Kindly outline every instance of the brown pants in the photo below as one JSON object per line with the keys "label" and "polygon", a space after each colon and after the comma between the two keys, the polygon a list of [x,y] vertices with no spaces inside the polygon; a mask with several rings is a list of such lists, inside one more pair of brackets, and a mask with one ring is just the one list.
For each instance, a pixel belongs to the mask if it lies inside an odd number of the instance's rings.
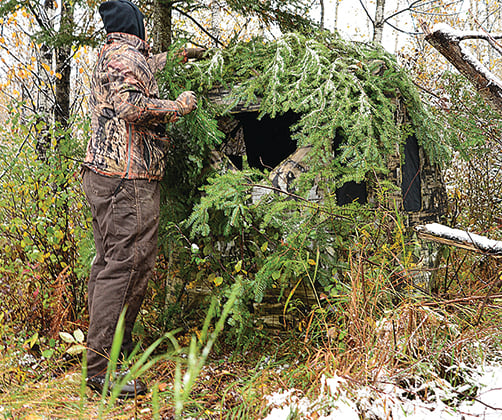
{"label": "brown pants", "polygon": [[136,180],[123,180],[99,175],[86,168],[83,175],[83,187],[92,211],[96,255],[93,261],[88,286],[88,305],[90,321],[87,340],[88,377],[105,374],[116,327],[120,313],[126,306],[125,331],[121,352],[126,355],[133,349],[132,331],[136,318],[145,295],[148,282],[156,260],[159,216],[159,185],[158,181]]}

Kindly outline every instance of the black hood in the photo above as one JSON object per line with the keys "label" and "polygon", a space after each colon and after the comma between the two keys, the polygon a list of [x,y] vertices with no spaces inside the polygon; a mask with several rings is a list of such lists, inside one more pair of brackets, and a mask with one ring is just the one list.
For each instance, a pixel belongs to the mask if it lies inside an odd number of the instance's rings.
{"label": "black hood", "polygon": [[145,30],[144,26],[143,15],[136,5],[127,0],[110,0],[103,3],[99,6],[99,12],[103,21],[106,33],[119,32],[131,34],[145,40]]}

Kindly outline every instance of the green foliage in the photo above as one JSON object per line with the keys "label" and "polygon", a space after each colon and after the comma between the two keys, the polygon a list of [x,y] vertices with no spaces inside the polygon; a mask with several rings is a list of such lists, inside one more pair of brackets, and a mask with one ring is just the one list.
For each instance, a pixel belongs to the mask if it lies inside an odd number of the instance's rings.
{"label": "green foliage", "polygon": [[[335,290],[339,285],[341,274],[346,267],[351,241],[358,229],[375,219],[374,210],[355,204],[341,208],[336,204],[335,190],[347,181],[371,181],[374,175],[386,171],[387,157],[395,151],[396,141],[401,143],[412,133],[433,159],[439,162],[449,157],[441,129],[427,106],[423,104],[411,81],[390,55],[375,47],[346,42],[331,34],[321,32],[312,38],[292,32],[268,43],[260,38],[209,51],[205,60],[183,64],[176,57],[177,46],[173,47],[172,54],[161,80],[163,97],[175,98],[182,90],[194,90],[200,98],[198,110],[194,115],[179,122],[171,131],[174,147],[167,176],[164,182],[167,207],[164,211],[162,244],[177,262],[184,283],[178,293],[183,293],[195,283],[224,299],[231,285],[238,283],[242,289],[229,320],[239,338],[255,320],[252,316],[251,304],[265,301],[269,291],[274,289],[277,301],[288,301],[284,311],[302,310],[302,302],[293,297],[298,288]],[[266,114],[273,117],[292,110],[301,117],[292,128],[293,136],[299,146],[312,145],[308,170],[295,184],[295,194],[276,194],[264,174],[254,171],[216,173],[208,167],[207,152],[222,140],[216,121],[238,102],[260,104],[259,118]],[[211,90],[219,87],[230,90],[227,108],[218,108],[206,99]],[[306,198],[314,182],[324,199],[322,204],[313,203]],[[257,185],[269,192],[259,199],[253,198]],[[200,251],[195,257],[189,250],[193,241]],[[402,124],[396,123],[396,113],[405,118]],[[382,201],[387,195],[382,182]],[[340,145],[334,145],[334,138],[341,139]]]}
{"label": "green foliage", "polygon": [[346,235],[354,232],[355,227],[364,222],[368,214],[358,206],[350,206],[343,210],[333,205],[329,198],[322,206],[301,199],[293,200],[286,195],[277,195],[270,192],[258,200],[251,201],[253,188],[257,185],[257,177],[261,187],[267,187],[267,181],[259,176],[257,172],[236,172],[211,177],[204,189],[204,194],[183,226],[189,227],[192,239],[200,250],[200,259],[193,265],[196,275],[196,282],[212,289],[219,296],[225,296],[232,284],[239,283],[242,289],[229,322],[235,327],[233,333],[237,335],[238,343],[245,339],[250,323],[260,322],[249,313],[250,302],[262,303],[269,290],[275,289],[277,302],[285,302],[285,310],[306,310],[305,302],[297,301],[293,296],[299,284],[306,289],[327,287],[337,282],[338,271],[344,267],[344,261],[347,251]]}
{"label": "green foliage", "polygon": [[[184,65],[176,55],[180,45],[174,46],[161,80],[163,97],[174,98],[184,90],[195,90],[200,98],[197,112],[181,120],[172,130],[173,148],[164,184],[170,216],[169,220],[182,221],[190,212],[191,206],[198,201],[198,189],[203,185],[208,166],[208,151],[221,142],[222,136],[217,127],[216,118],[225,113],[227,109],[218,109],[206,99],[209,91],[217,86],[229,89],[228,108],[239,102],[260,102],[260,116],[267,114],[273,117],[291,110],[302,116],[293,128],[293,138],[299,146],[313,145],[309,158],[310,171],[303,175],[297,190],[307,192],[318,178],[328,180],[323,185],[327,194],[348,181],[358,181],[371,179],[375,172],[386,172],[387,157],[394,152],[396,140],[401,143],[413,133],[434,163],[449,160],[447,144],[450,140],[429,109],[422,101],[407,74],[398,67],[394,58],[379,48],[347,42],[325,31],[312,38],[296,33],[287,34],[275,41],[267,42],[260,38],[209,51],[205,60]],[[407,118],[402,124],[395,123],[398,112]],[[333,139],[338,136],[344,139],[334,150]]]}
{"label": "green foliage", "polygon": [[[209,185],[204,188],[206,194],[201,198],[200,203],[196,205],[194,210],[187,222],[192,228],[192,236],[199,234],[203,236],[207,236],[211,233],[215,235],[221,235],[227,237],[240,233],[244,229],[251,224],[252,220],[251,215],[251,207],[248,205],[251,198],[249,185],[252,181],[252,176],[257,174],[241,172],[237,174],[231,173],[227,173],[208,180]],[[211,222],[208,211],[210,207],[216,214],[212,215]]]}
{"label": "green foliage", "polygon": [[[248,103],[260,100],[260,115],[268,114],[273,117],[291,110],[301,115],[301,119],[293,129],[298,145],[313,145],[312,161],[313,169],[325,169],[326,163],[333,157],[332,142],[338,129],[343,131],[344,141],[336,155],[334,165],[341,164],[353,173],[344,175],[347,179],[362,180],[369,170],[384,170],[387,156],[393,150],[396,140],[402,142],[409,134],[414,134],[433,159],[440,162],[449,156],[440,136],[441,128],[422,101],[407,74],[399,68],[394,58],[383,50],[372,46],[346,42],[329,33],[318,33],[314,39],[292,32],[271,43],[258,38],[246,43],[238,43],[223,50],[212,50],[207,60],[190,65],[188,74],[199,93],[205,93],[212,88],[219,85],[232,88],[229,101],[243,100]],[[400,100],[405,109],[398,109],[408,117],[408,124],[397,124],[395,117]]]}
{"label": "green foliage", "polygon": [[[174,98],[184,90],[194,90],[200,97],[198,111],[182,119],[172,130],[173,146],[168,172],[164,182],[172,207],[182,202],[182,207],[189,208],[197,199],[198,188],[204,183],[203,168],[207,168],[208,151],[221,142],[222,135],[217,126],[216,118],[228,110],[218,108],[207,100],[207,94],[216,87],[229,88],[228,109],[241,100],[247,104],[260,101],[260,117],[266,114],[274,117],[291,110],[300,115],[300,120],[292,127],[293,137],[299,146],[313,145],[309,160],[311,171],[303,176],[305,184],[299,186],[300,190],[309,190],[315,177],[320,176],[339,186],[348,181],[362,181],[375,172],[386,172],[387,156],[394,152],[396,141],[401,143],[413,133],[434,162],[444,162],[450,158],[446,145],[449,140],[427,106],[423,104],[410,79],[398,66],[394,58],[381,49],[375,47],[346,42],[329,33],[319,33],[314,39],[292,32],[271,43],[259,38],[207,52],[207,59],[198,62],[183,64],[177,54],[181,44],[172,47],[170,59],[160,80],[164,97]],[[344,139],[334,150],[333,139],[339,135]],[[401,124],[395,123],[398,111],[406,120]],[[187,216],[181,212],[177,221]]]}
{"label": "green foliage", "polygon": [[[76,159],[82,152],[72,133],[78,129],[87,130],[87,121],[73,121],[71,131],[54,128],[42,138],[38,124],[39,118],[22,118],[17,109],[12,108],[10,120],[6,122],[0,134],[3,146],[0,152],[0,186],[2,193],[0,200],[0,265],[1,311],[6,313],[10,320],[18,322],[28,329],[33,328],[52,333],[57,332],[64,320],[75,319],[86,306],[84,291],[86,269],[80,256],[80,239],[86,237],[88,229],[83,198],[80,188],[79,166]],[[52,139],[49,148],[42,153],[38,145],[47,139]],[[15,295],[9,290],[16,290]]]}
{"label": "green foliage", "polygon": [[[163,208],[168,210],[167,219],[173,221],[179,221],[186,217],[198,195],[198,190],[204,179],[204,170],[208,165],[209,152],[221,142],[223,134],[217,129],[216,111],[204,97],[200,96],[197,109],[174,124],[169,126],[172,142],[172,146],[169,153],[166,174],[163,181],[163,198],[166,203]],[[181,59],[178,54],[180,44],[173,46],[167,61],[165,72],[160,78],[162,94],[165,98],[174,99],[185,90],[200,90],[194,85],[181,64]]]}

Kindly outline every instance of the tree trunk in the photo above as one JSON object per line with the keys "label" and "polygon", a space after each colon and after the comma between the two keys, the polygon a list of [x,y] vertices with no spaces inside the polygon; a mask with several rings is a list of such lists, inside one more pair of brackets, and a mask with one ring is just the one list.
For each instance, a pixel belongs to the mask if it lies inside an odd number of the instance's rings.
{"label": "tree trunk", "polygon": [[152,33],[153,43],[153,52],[156,53],[166,51],[172,43],[172,12],[173,0],[154,0],[154,25]]}
{"label": "tree trunk", "polygon": [[[71,46],[63,45],[56,48],[56,73],[60,74],[61,78],[56,78],[55,87],[55,122],[60,124],[64,128],[68,127],[68,122],[70,115],[70,109],[71,83],[70,79],[71,73]],[[74,26],[73,8],[67,1],[61,2],[61,9],[60,34],[72,34]]]}
{"label": "tree trunk", "polygon": [[220,12],[221,8],[217,1],[211,0],[209,6],[211,17],[211,22],[210,20],[211,25],[210,32],[214,39],[214,47],[218,47],[219,43],[218,41],[220,37],[221,17]]}
{"label": "tree trunk", "polygon": [[[399,47],[399,35],[400,37],[399,31],[394,31],[395,33],[395,38],[394,51],[397,52]],[[397,0],[396,9],[396,10],[400,10],[400,9],[401,3],[400,5],[401,0]],[[396,17],[396,27],[399,27],[399,23],[400,19],[398,14]]]}
{"label": "tree trunk", "polygon": [[324,29],[325,21],[325,9],[324,0],[320,0],[320,7],[321,11],[320,22],[320,29],[322,30]]}
{"label": "tree trunk", "polygon": [[384,18],[385,0],[377,0],[376,6],[376,10],[374,24],[374,28],[373,43],[381,45],[382,43],[383,34]]}
{"label": "tree trunk", "polygon": [[335,32],[337,31],[338,21],[339,4],[340,0],[335,0],[334,17],[334,28]]}
{"label": "tree trunk", "polygon": [[[35,109],[38,118],[42,124],[39,124],[39,129],[37,133],[36,146],[35,145],[39,160],[46,161],[47,153],[51,146],[50,128],[54,120],[54,98],[51,87],[52,83],[50,71],[53,63],[53,49],[44,42],[40,47],[40,64],[38,72],[40,81],[37,93],[37,99],[35,105]],[[44,30],[49,31],[53,26],[56,10],[52,1],[47,0],[40,4],[40,14]]]}
{"label": "tree trunk", "polygon": [[497,48],[494,39],[501,36],[492,36],[481,33],[461,33],[444,26],[432,32],[426,25],[422,25],[426,35],[425,39],[465,76],[474,86],[483,98],[487,101],[502,115],[502,82],[484,66],[459,43],[468,39],[482,39],[487,41],[492,47]]}

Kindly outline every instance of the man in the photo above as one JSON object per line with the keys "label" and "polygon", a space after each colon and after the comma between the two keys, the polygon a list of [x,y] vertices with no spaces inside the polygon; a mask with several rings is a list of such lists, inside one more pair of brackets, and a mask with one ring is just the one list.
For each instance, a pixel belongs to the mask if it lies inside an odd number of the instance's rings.
{"label": "man", "polygon": [[[87,359],[88,363],[87,386],[99,392],[103,390],[109,354],[120,313],[126,308],[124,339],[121,352],[126,356],[133,349],[132,330],[146,291],[147,284],[156,260],[159,216],[159,183],[164,173],[168,143],[164,134],[166,123],[174,121],[196,109],[196,98],[194,92],[184,92],[174,101],[158,99],[158,88],[154,75],[156,71],[162,69],[166,62],[166,53],[150,56],[150,48],[146,41],[143,15],[135,5],[127,0],[110,0],[101,4],[99,9],[107,34],[105,43],[99,55],[92,79],[90,100],[92,133],[88,144],[83,173],[83,185],[92,213],[96,255],[92,265],[88,286],[88,304],[90,320],[87,341]],[[126,383],[119,396],[126,398],[145,393],[147,389],[142,380],[136,379]]]}

